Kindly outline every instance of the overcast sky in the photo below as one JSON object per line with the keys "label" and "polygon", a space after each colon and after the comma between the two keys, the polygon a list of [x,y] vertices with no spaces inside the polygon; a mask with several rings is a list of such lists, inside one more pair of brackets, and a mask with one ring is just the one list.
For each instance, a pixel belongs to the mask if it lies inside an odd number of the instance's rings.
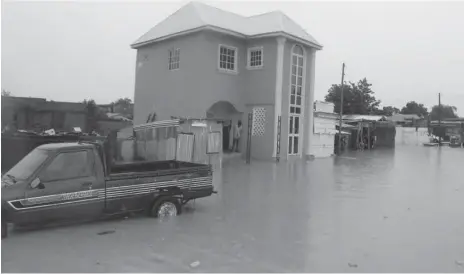
{"label": "overcast sky", "polygon": [[[205,2],[211,5],[246,16],[277,10],[281,10],[315,37],[324,47],[316,56],[316,99],[322,100],[329,87],[340,82],[342,61],[347,65],[346,80],[355,81],[365,77],[371,82],[376,96],[385,105],[404,106],[407,101],[415,100],[430,107],[438,102],[438,93],[442,92],[442,103],[456,105],[460,114],[464,116],[464,2],[259,2]],[[2,2],[2,87],[17,96],[42,97],[58,101],[81,101],[92,97],[99,103],[107,103],[121,97],[133,98],[136,51],[128,46],[152,27],[188,2],[98,2]]]}

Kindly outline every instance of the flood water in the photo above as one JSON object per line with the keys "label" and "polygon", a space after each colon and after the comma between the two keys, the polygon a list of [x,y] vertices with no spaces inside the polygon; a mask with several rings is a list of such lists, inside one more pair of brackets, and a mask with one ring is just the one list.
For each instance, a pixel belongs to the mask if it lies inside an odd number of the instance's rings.
{"label": "flood water", "polygon": [[411,147],[404,146],[391,150],[382,149],[346,154],[340,158],[275,163],[254,161],[250,166],[234,159],[215,173],[214,183],[219,193],[190,205],[184,211],[182,215],[165,222],[142,217],[23,232],[12,232],[9,238],[2,240],[2,272],[464,272],[464,149],[451,148]]}

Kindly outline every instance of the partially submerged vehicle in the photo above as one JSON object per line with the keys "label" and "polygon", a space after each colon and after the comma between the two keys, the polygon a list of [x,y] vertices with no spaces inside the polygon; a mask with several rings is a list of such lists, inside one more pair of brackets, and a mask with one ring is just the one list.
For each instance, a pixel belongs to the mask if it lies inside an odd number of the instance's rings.
{"label": "partially submerged vehicle", "polygon": [[460,140],[460,136],[454,135],[456,136],[451,136],[450,139],[450,147],[458,148],[462,146],[462,141]]}
{"label": "partially submerged vehicle", "polygon": [[81,220],[89,220],[144,211],[153,217],[177,215],[181,213],[181,206],[193,199],[208,197],[214,193],[212,181],[212,169],[210,165],[172,160],[167,161],[137,162],[115,165],[108,153],[109,149],[105,142],[85,142],[45,144],[34,149],[2,177],[2,238],[7,236],[7,223],[22,226],[32,226]]}

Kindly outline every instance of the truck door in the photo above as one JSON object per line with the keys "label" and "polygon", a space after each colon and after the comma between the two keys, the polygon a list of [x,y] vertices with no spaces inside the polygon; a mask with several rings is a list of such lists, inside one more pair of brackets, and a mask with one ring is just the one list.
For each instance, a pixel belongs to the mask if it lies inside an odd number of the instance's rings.
{"label": "truck door", "polygon": [[95,157],[91,150],[87,149],[77,150],[60,152],[52,159],[45,166],[39,173],[38,177],[40,184],[34,188],[27,188],[24,201],[27,209],[30,220],[41,222],[51,222],[90,218],[95,217],[102,213],[104,202],[103,190],[104,184],[98,181],[95,169]]}

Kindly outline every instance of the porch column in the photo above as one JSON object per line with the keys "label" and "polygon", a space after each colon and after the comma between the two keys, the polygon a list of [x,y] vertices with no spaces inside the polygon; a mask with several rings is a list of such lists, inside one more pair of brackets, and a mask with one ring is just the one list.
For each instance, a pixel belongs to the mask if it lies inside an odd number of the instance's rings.
{"label": "porch column", "polygon": [[278,117],[281,116],[282,106],[282,96],[283,74],[283,64],[284,50],[286,38],[282,37],[277,37],[277,47],[276,70],[275,94],[275,104],[274,115],[275,113],[274,122],[274,138],[273,153],[273,157],[276,157],[277,149],[277,143],[278,121]]}
{"label": "porch column", "polygon": [[313,138],[314,130],[314,95],[315,89],[314,91],[315,83],[315,67],[316,49],[311,48],[308,52],[307,64],[308,63],[307,67],[310,71],[309,72],[309,78],[307,83],[309,83],[309,87],[307,97],[306,108],[307,112],[306,119],[307,130],[306,131],[307,135],[305,147],[306,147],[306,155],[309,156],[312,154],[311,146]]}

